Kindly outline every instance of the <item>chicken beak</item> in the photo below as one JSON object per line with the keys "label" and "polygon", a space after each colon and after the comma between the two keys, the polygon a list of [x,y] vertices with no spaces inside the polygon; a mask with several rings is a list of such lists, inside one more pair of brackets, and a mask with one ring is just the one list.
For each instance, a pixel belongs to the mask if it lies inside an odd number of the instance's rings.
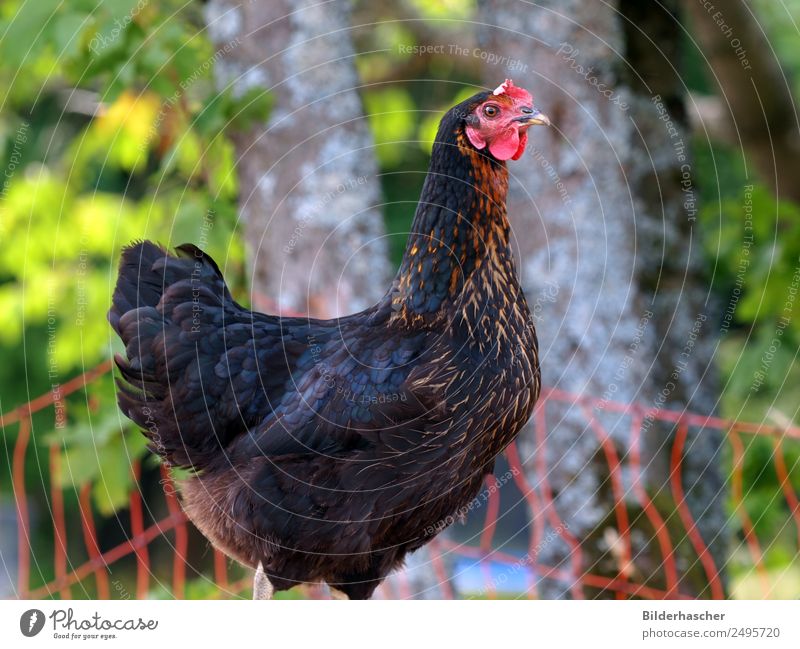
{"label": "chicken beak", "polygon": [[540,125],[551,126],[551,121],[545,114],[535,108],[533,113],[517,119],[523,124],[527,126]]}

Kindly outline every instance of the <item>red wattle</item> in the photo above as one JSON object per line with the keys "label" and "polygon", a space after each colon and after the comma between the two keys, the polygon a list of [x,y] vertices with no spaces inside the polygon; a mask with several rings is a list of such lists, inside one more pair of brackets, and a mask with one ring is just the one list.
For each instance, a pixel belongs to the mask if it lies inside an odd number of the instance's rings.
{"label": "red wattle", "polygon": [[528,136],[527,131],[521,135],[518,148],[516,152],[512,157],[512,160],[518,160],[523,154],[525,150],[527,144]]}
{"label": "red wattle", "polygon": [[[521,143],[519,134],[517,129],[512,127],[496,137],[489,145],[489,149],[493,156],[500,160],[516,159]],[[524,144],[522,146],[524,150]]]}

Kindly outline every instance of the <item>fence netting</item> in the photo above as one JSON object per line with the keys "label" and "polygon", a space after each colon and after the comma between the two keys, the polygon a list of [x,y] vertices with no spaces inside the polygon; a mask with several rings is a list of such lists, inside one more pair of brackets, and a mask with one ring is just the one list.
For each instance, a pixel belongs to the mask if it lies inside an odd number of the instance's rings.
{"label": "fence netting", "polygon": [[[544,391],[523,442],[509,446],[500,467],[469,511],[463,512],[473,533],[459,535],[457,522],[410,561],[409,568],[386,581],[375,594],[381,598],[437,597],[545,597],[547,583],[561,583],[566,596],[577,598],[724,598],[733,595],[728,573],[732,564],[749,574],[758,591],[746,594],[766,598],[786,595],[786,572],[770,568],[767,553],[776,552],[795,560],[800,552],[800,505],[792,477],[800,454],[800,428],[744,422],[641,405],[607,402],[552,389]],[[251,575],[207,544],[183,514],[172,478],[163,468],[155,469],[136,459],[129,464],[135,480],[127,505],[111,516],[99,516],[92,502],[90,483],[64,486],[61,444],[51,436],[46,443],[33,434],[33,418],[51,414],[63,421],[66,398],[85,396],[93,383],[109,379],[112,369],[107,361],[51,391],[0,416],[5,439],[14,439],[10,454],[16,529],[16,556],[0,556],[13,585],[9,595],[21,598],[236,598],[250,595]],[[602,538],[575,535],[559,509],[542,452],[527,453],[528,446],[544,450],[548,443],[548,409],[567,406],[580,412],[599,446],[612,505],[601,529]],[[724,437],[728,529],[724,556],[711,551],[688,502],[683,477],[689,432],[692,428]],[[754,479],[743,470],[751,453],[763,454],[768,443],[769,470],[779,485],[780,501],[763,504],[780,513],[782,523],[766,538],[753,514]],[[642,482],[642,433],[644,421],[660,423],[670,429],[668,480],[657,495]],[[597,409],[618,414],[629,428],[624,449],[603,425]],[[506,517],[525,532],[523,548],[498,535],[498,524]],[[37,445],[45,445],[48,465],[35,476],[25,474]],[[554,539],[566,549],[559,560],[548,564],[541,549]],[[320,598],[329,596],[325,586],[298,588],[301,596]],[[514,513],[501,506],[501,494],[513,489]],[[636,535],[647,534],[648,557],[644,559]],[[44,496],[31,503],[31,482],[36,482]],[[606,548],[606,558],[597,560],[598,543]],[[147,473],[149,489],[141,482]]]}

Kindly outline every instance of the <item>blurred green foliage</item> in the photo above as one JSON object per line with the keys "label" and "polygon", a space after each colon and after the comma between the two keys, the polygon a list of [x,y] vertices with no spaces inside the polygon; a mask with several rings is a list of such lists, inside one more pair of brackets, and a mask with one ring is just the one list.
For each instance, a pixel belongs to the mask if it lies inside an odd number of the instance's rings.
{"label": "blurred green foliage", "polygon": [[[233,147],[225,132],[267,116],[271,98],[261,90],[235,98],[230,91],[216,91],[211,74],[217,53],[207,39],[199,6],[170,0],[157,3],[132,0],[5,2],[0,9],[0,83],[6,90],[0,121],[0,137],[9,161],[0,206],[0,303],[6,325],[0,329],[0,353],[10,361],[0,368],[4,409],[48,390],[105,359],[117,344],[105,320],[121,246],[135,239],[152,238],[168,245],[202,240],[211,254],[225,262],[226,274],[235,289],[243,287],[243,246],[237,234],[237,188]],[[69,485],[92,482],[95,505],[107,515],[126,503],[131,484],[131,460],[143,455],[143,439],[117,414],[109,381],[92,384],[89,395],[101,409],[68,408],[70,426],[48,437],[64,445],[64,479]],[[17,380],[20,365],[25,367],[25,382]],[[44,350],[43,363],[30,361]]]}
{"label": "blurred green foliage", "polygon": [[[697,137],[694,142],[695,172],[703,197],[699,220],[701,239],[712,282],[712,294],[723,333],[716,359],[720,376],[720,413],[728,418],[776,424],[797,423],[800,364],[797,359],[800,341],[800,206],[787,201],[777,201],[773,193],[754,177],[754,169],[741,150]],[[765,548],[764,563],[770,572],[784,580],[775,596],[796,596],[800,586],[797,558],[790,549],[797,544],[790,508],[775,469],[774,440],[761,436],[742,436],[745,447],[743,471],[744,508]],[[797,25],[800,20],[800,0],[777,3],[766,0],[754,0],[753,5],[760,23],[794,88],[795,97],[800,98],[800,55]],[[752,557],[743,552],[735,552],[731,560],[732,591],[742,597],[762,597],[752,566]],[[689,89],[702,94],[712,94],[700,53],[687,46]],[[800,492],[800,450],[791,441],[782,447],[793,492]],[[730,521],[737,539],[743,542],[744,534],[738,514],[732,506]]]}

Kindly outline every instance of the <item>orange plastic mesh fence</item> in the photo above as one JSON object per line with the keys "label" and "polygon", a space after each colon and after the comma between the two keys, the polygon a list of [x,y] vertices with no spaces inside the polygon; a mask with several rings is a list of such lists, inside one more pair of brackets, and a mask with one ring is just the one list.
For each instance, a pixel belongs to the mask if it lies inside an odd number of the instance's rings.
{"label": "orange plastic mesh fence", "polygon": [[[732,452],[731,495],[752,565],[758,575],[763,596],[769,598],[774,588],[764,562],[764,550],[744,505],[743,465],[748,446],[742,436],[765,436],[772,439],[774,468],[794,527],[795,541],[800,538],[800,503],[788,476],[798,467],[787,465],[785,444],[800,445],[800,429],[728,420],[716,417],[608,401],[551,389],[544,391],[533,418],[534,440],[540,450],[547,446],[546,415],[549,405],[558,402],[581,410],[603,453],[614,503],[617,575],[597,574],[584,565],[584,549],[558,515],[542,451],[531,461],[524,461],[515,443],[505,451],[513,482],[528,506],[530,530],[529,552],[522,558],[494,546],[500,495],[493,478],[489,479],[479,544],[470,546],[441,535],[428,545],[430,566],[438,583],[437,597],[453,597],[450,572],[454,557],[471,560],[480,566],[505,565],[514,571],[522,566],[538,579],[530,578],[523,595],[533,598],[539,596],[537,584],[548,578],[569,580],[571,597],[579,598],[612,592],[617,598],[688,598],[694,595],[683,589],[676,558],[676,535],[688,539],[701,566],[711,598],[725,598],[722,571],[707,548],[685,498],[682,479],[684,449],[690,427],[723,431]],[[31,589],[31,542],[30,511],[25,486],[26,455],[31,444],[32,415],[55,407],[58,402],[111,372],[111,362],[105,362],[64,385],[0,416],[1,427],[18,426],[12,461],[12,480],[18,526],[17,593],[18,598],[73,597],[72,588],[93,577],[98,598],[116,597],[109,583],[110,567],[125,557],[134,556],[136,565],[136,598],[145,598],[154,582],[149,549],[156,539],[166,539],[172,551],[171,597],[182,598],[186,595],[190,524],[181,510],[170,476],[162,470],[163,495],[168,515],[147,526],[144,512],[158,510],[157,503],[144,503],[140,489],[132,489],[128,510],[130,536],[114,547],[101,549],[90,498],[90,484],[79,485],[78,498],[84,561],[76,566],[69,556],[68,528],[75,535],[78,523],[67,525],[63,491],[59,488],[60,448],[56,442],[49,447],[49,514],[52,518],[54,579]],[[645,418],[670,424],[677,429],[670,455],[669,485],[675,512],[660,512],[642,484],[641,437]],[[636,558],[632,554],[629,503],[634,499],[654,531],[665,589],[637,582]],[[596,415],[598,408],[619,414],[630,421],[630,440],[624,456],[632,476],[629,489],[625,489],[619,452]],[[215,549],[212,574],[220,596],[238,596],[251,587],[248,577],[229,582],[227,559]],[[552,566],[538,564],[537,556],[546,528],[555,530],[570,550],[567,562]],[[378,597],[408,597],[414,594],[402,575],[379,588]],[[489,569],[483,571],[485,596],[497,597],[497,583]],[[664,522],[676,512],[681,530]],[[308,596],[325,597],[323,588],[309,588]],[[538,477],[536,487],[530,483],[525,468]],[[137,462],[132,468],[137,480],[140,469]]]}

